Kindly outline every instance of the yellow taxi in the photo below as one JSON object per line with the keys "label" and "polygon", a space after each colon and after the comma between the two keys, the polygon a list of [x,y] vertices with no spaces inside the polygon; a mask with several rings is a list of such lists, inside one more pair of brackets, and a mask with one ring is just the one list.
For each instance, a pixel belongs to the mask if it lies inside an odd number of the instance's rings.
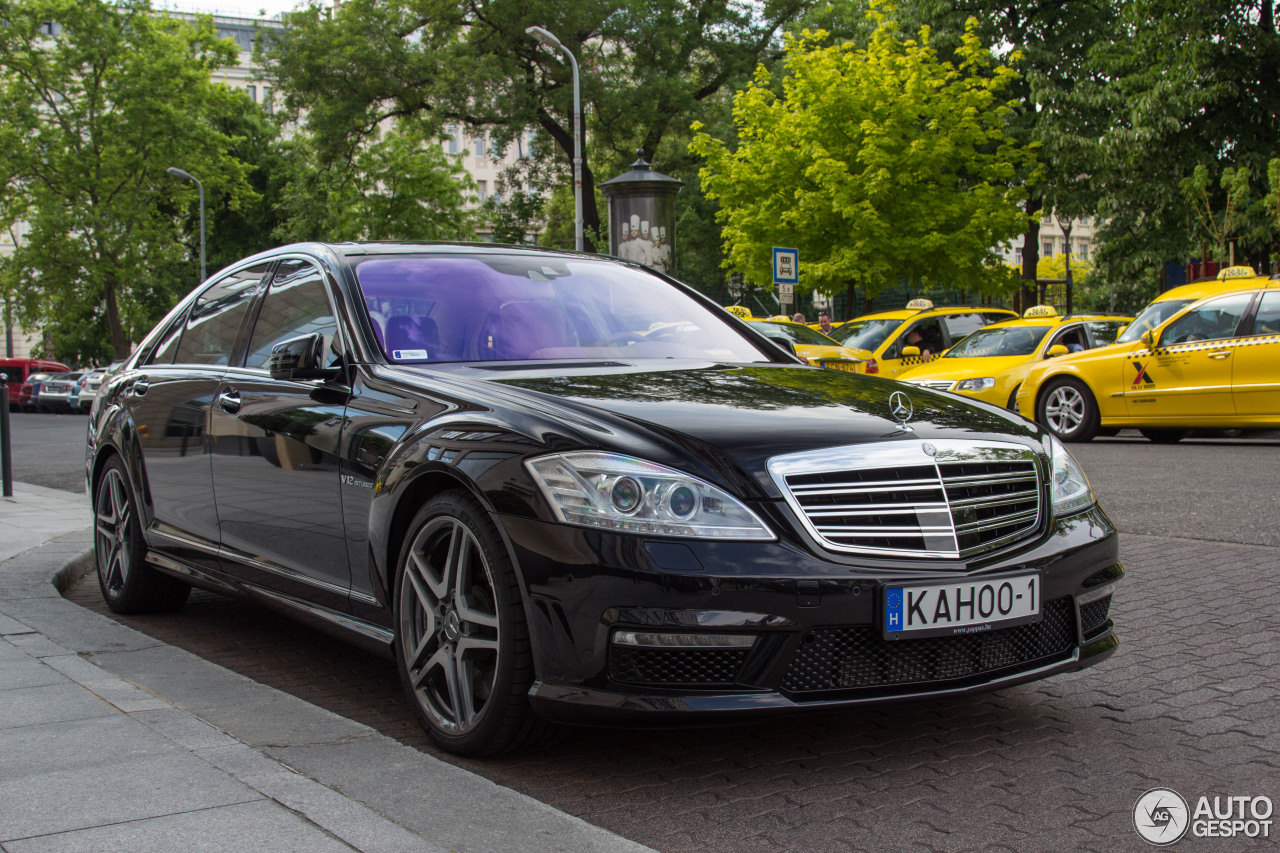
{"label": "yellow taxi", "polygon": [[1167,291],[1147,306],[1111,346],[1041,362],[1029,372],[1017,394],[1018,411],[1035,419],[1064,441],[1087,441],[1103,430],[1137,428],[1153,442],[1179,441],[1193,428],[1280,428],[1280,276],[1260,277],[1247,268],[1231,268],[1215,282],[1200,282]]}
{"label": "yellow taxi", "polygon": [[1001,321],[975,331],[938,358],[900,373],[898,379],[936,390],[950,391],[1000,406],[1015,408],[1017,390],[1030,370],[1045,359],[1111,344],[1133,319],[1130,315],[1106,314],[1076,314],[1060,317],[1053,306],[1042,305],[1029,308],[1022,319]]}
{"label": "yellow taxi", "polygon": [[950,348],[976,330],[994,322],[1019,317],[1014,311],[987,306],[957,306],[935,307],[929,299],[912,299],[903,310],[879,312],[858,317],[836,328],[831,338],[840,344],[853,349],[866,361],[866,372],[897,379],[903,371],[922,363]]}
{"label": "yellow taxi", "polygon": [[827,336],[804,325],[796,323],[784,316],[780,315],[764,319],[745,317],[763,333],[771,337],[785,338],[791,342],[798,356],[809,363],[830,369],[859,373],[866,373],[866,361],[859,352],[841,345]]}

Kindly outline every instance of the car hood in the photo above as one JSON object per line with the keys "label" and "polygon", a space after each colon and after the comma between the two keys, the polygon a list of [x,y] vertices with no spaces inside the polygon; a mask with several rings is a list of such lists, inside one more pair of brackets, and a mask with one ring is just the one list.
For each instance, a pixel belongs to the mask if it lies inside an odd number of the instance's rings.
{"label": "car hood", "polygon": [[[766,467],[770,458],[783,454],[871,442],[917,441],[928,438],[1011,438],[1032,446],[1040,446],[1040,428],[999,408],[885,379],[823,369],[771,365],[707,366],[654,370],[574,371],[562,367],[553,375],[494,376],[495,382],[544,412],[555,406],[582,421],[601,425],[611,437],[593,436],[594,440],[611,449],[690,469],[715,470],[723,481],[737,480],[732,471],[744,471],[770,494],[777,495]],[[891,417],[890,396],[899,390],[909,397],[913,411],[905,426]]]}

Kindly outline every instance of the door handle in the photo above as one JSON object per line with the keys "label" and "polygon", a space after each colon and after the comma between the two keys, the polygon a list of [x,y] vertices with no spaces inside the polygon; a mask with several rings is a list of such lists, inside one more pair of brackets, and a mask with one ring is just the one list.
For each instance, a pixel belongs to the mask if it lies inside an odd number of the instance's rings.
{"label": "door handle", "polygon": [[134,396],[143,397],[149,388],[149,383],[145,377],[141,377],[131,384],[130,389]]}
{"label": "door handle", "polygon": [[1208,358],[1215,360],[1221,360],[1230,356],[1232,350],[1226,350],[1222,351],[1216,352],[1208,354]]}
{"label": "door handle", "polygon": [[227,389],[220,393],[218,399],[219,407],[224,411],[230,414],[237,414],[241,407],[241,398],[239,392],[234,389]]}

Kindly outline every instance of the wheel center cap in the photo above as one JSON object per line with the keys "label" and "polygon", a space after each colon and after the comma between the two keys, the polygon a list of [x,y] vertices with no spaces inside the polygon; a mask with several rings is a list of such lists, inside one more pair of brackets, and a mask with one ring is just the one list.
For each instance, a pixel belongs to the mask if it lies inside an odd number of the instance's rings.
{"label": "wheel center cap", "polygon": [[459,616],[455,610],[451,610],[447,615],[445,619],[444,628],[446,638],[451,642],[456,642],[459,638],[461,634],[461,624]]}

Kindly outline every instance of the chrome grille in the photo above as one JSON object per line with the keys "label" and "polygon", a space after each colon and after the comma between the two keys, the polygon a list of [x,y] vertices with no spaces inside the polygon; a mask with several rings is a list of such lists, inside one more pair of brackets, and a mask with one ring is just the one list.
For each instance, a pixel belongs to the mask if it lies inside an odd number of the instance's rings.
{"label": "chrome grille", "polygon": [[908,379],[903,381],[933,390],[942,391],[950,391],[956,383],[955,380],[912,380]]}
{"label": "chrome grille", "polygon": [[906,556],[964,558],[1011,544],[1033,534],[1040,525],[1042,498],[1040,470],[1033,450],[1007,442],[927,441],[912,440],[839,448],[775,458],[769,462],[769,470],[812,535],[831,551]]}

